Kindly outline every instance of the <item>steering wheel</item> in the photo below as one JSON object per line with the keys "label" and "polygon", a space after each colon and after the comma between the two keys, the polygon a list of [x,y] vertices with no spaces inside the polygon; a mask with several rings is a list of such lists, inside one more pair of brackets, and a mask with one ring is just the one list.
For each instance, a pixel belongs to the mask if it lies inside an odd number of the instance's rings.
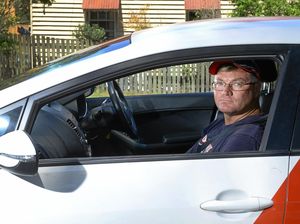
{"label": "steering wheel", "polygon": [[122,91],[117,82],[115,80],[113,81],[109,81],[108,84],[108,92],[113,105],[116,111],[128,132],[130,132],[128,134],[133,138],[139,140],[137,127],[131,109],[130,109]]}

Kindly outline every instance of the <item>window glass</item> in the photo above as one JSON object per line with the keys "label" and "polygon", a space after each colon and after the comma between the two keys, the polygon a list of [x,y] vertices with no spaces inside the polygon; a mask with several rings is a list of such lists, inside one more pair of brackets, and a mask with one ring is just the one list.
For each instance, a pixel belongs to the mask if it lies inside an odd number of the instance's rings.
{"label": "window glass", "polygon": [[92,12],[94,11],[90,12],[90,20],[97,20],[97,12]]}
{"label": "window glass", "polygon": [[[131,75],[117,80],[125,96],[141,95],[164,94],[191,93],[208,92],[212,92],[212,86],[213,76],[209,75],[208,68],[211,62],[200,62],[202,63],[184,64],[171,66],[158,68],[137,73]],[[107,96],[107,88],[106,84],[102,84],[96,88],[95,94],[101,96]]]}
{"label": "window glass", "polygon": [[119,12],[111,10],[106,10],[108,11],[88,11],[87,14],[88,23],[91,24],[97,24],[101,27],[105,29],[106,33],[106,37],[109,39],[111,39],[115,37],[117,37],[117,13]]}
{"label": "window glass", "polygon": [[295,150],[300,150],[300,137],[299,139],[300,133],[300,100],[298,100],[298,104],[297,113],[296,117],[294,130],[292,144],[292,149]]}
{"label": "window glass", "polygon": [[[198,62],[200,63],[184,64],[158,68],[137,73],[115,80],[117,81],[125,96],[143,95],[162,94],[193,93],[206,92],[212,92],[212,85],[214,77],[209,74],[208,68],[211,62]],[[262,87],[261,94],[264,95],[274,92],[276,81],[271,82],[263,82]],[[96,86],[94,94],[89,97],[102,96],[108,96],[107,87],[106,83]]]}
{"label": "window glass", "polygon": [[205,19],[219,18],[221,17],[221,13],[220,9],[203,9],[199,10],[187,10],[186,13],[186,21],[198,20]]}
{"label": "window glass", "polygon": [[1,136],[10,132],[14,131],[16,128],[18,121],[22,108],[23,107],[18,107],[6,112],[0,114],[0,136]]}

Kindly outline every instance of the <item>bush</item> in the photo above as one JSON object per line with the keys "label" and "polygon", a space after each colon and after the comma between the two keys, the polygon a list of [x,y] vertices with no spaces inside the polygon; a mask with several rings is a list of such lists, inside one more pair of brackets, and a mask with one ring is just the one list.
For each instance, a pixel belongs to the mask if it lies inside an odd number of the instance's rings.
{"label": "bush", "polygon": [[7,53],[12,50],[16,48],[17,41],[13,40],[8,34],[0,34],[0,52],[3,53]]}
{"label": "bush", "polygon": [[258,0],[232,0],[232,2],[236,7],[236,8],[233,12],[232,16],[236,16],[240,17],[247,16],[299,16],[300,14],[300,0],[295,0],[291,1],[285,0],[262,0],[264,1]]}
{"label": "bush", "polygon": [[97,25],[98,24],[88,25],[90,24],[86,24],[82,25],[79,25],[73,33],[73,37],[74,36],[79,40],[87,40],[98,43],[102,42],[106,39],[105,34],[105,30]]}

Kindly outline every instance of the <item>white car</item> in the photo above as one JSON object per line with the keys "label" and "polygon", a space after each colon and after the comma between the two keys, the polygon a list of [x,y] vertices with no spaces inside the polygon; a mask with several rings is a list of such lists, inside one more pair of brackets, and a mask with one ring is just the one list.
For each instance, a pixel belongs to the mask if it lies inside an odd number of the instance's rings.
{"label": "white car", "polygon": [[[43,67],[1,83],[0,100],[0,223],[90,223],[172,224],[227,223],[299,223],[300,219],[300,139],[300,18],[261,18],[207,20],[170,25],[146,30],[89,48],[48,64]],[[213,60],[224,60],[251,59],[260,62],[266,76],[261,98],[262,108],[268,117],[259,151],[226,153],[185,153],[199,139],[201,132],[218,114],[210,87],[211,78],[207,73],[207,67]]]}

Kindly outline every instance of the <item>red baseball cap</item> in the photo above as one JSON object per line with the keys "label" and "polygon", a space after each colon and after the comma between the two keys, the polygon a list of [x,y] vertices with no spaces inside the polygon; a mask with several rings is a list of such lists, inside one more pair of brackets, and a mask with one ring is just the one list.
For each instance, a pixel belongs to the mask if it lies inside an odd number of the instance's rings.
{"label": "red baseball cap", "polygon": [[255,62],[254,60],[239,60],[233,61],[227,60],[229,61],[215,61],[210,65],[209,69],[209,73],[213,75],[216,75],[221,67],[225,66],[226,65],[231,65],[237,68],[239,68],[247,72],[254,74],[257,78],[261,79],[260,72],[260,70],[258,66]]}

